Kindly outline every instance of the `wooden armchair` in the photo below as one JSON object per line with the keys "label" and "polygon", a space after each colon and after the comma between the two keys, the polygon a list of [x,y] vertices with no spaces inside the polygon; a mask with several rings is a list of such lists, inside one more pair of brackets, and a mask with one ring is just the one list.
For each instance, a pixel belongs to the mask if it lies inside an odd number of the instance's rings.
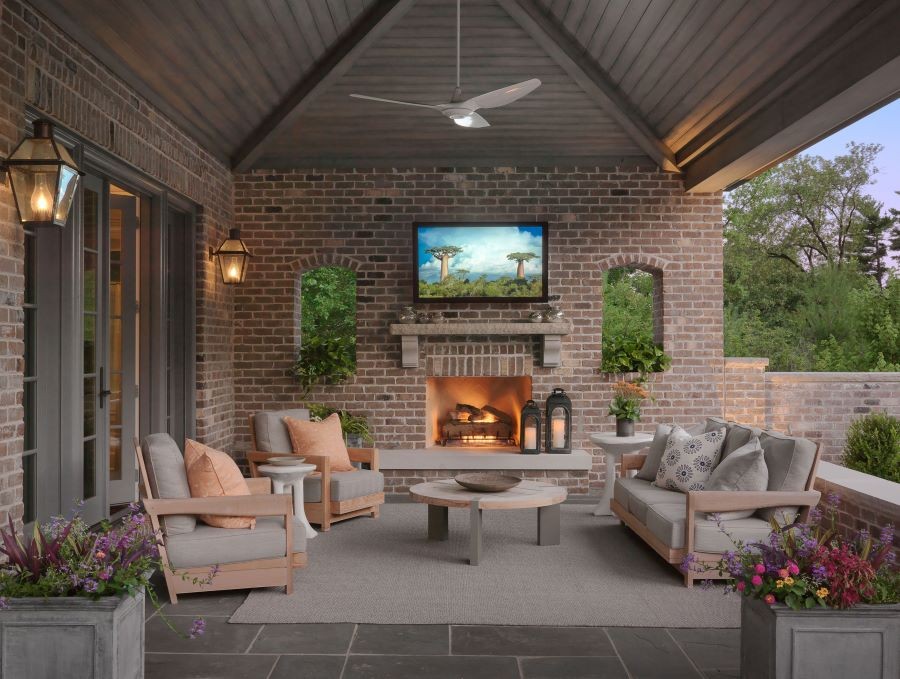
{"label": "wooden armchair", "polygon": [[[270,479],[264,478],[246,479],[252,495],[206,498],[172,497],[172,487],[162,488],[166,498],[157,497],[168,472],[170,481],[177,472],[177,463],[184,463],[176,443],[164,433],[148,436],[149,446],[165,446],[168,459],[158,459],[157,464],[170,466],[167,472],[152,472],[152,460],[137,440],[134,441],[142,488],[142,501],[154,531],[163,538],[158,548],[171,603],[177,603],[179,594],[263,587],[284,586],[287,595],[293,592],[293,569],[307,565],[306,540],[303,531],[294,532],[293,505],[290,494],[272,495]],[[253,529],[236,529],[218,528],[197,523],[193,517],[201,514],[256,517],[258,525]],[[173,520],[176,516],[183,521],[178,530],[166,526],[166,516]],[[214,566],[217,572],[210,577]]]}
{"label": "wooden armchair", "polygon": [[[309,521],[320,526],[322,531],[329,531],[332,523],[366,515],[378,518],[380,505],[384,503],[384,479],[379,470],[377,449],[359,448],[347,448],[351,461],[363,465],[364,469],[354,472],[335,472],[330,469],[330,458],[324,456],[304,455],[305,461],[316,466],[317,474],[304,478],[304,509]],[[292,455],[293,451],[286,427],[281,419],[285,416],[304,418],[308,416],[307,411],[299,410],[262,413],[249,417],[251,448],[246,454],[252,478],[260,477],[258,467],[272,457]],[[259,433],[265,433],[265,441],[260,440]]]}

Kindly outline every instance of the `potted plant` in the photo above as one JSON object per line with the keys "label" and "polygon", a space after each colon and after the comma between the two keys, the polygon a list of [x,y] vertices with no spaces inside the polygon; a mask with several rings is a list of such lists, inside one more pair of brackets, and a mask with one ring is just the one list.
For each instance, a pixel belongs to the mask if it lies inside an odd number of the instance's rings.
{"label": "potted plant", "polygon": [[641,407],[642,402],[651,397],[647,388],[639,381],[627,381],[623,380],[616,382],[613,386],[614,397],[610,405],[608,414],[615,416],[616,420],[616,434],[620,437],[634,436],[634,422],[640,419]]}
{"label": "potted plant", "polygon": [[863,531],[852,541],[837,533],[835,517],[840,498],[831,494],[826,501],[825,518],[818,509],[811,510],[809,520],[783,527],[774,521],[771,533],[764,542],[748,544],[735,541],[736,549],[725,553],[717,563],[697,564],[689,554],[685,567],[730,576],[725,589],[742,595],[741,624],[741,676],[757,679],[786,679],[799,675],[829,677],[851,672],[856,676],[892,679],[900,674],[900,578],[893,548],[893,526],[884,527],[877,539]]}
{"label": "potted plant", "polygon": [[374,440],[366,417],[352,414],[348,411],[340,409],[334,409],[319,403],[311,403],[306,406],[310,413],[310,419],[314,421],[320,421],[337,412],[346,444],[350,447],[359,448],[366,444],[372,444]]}
{"label": "potted plant", "polygon": [[[105,523],[93,530],[77,515],[72,519],[57,517],[44,525],[36,525],[32,537],[18,537],[11,517],[8,530],[0,530],[0,552],[8,559],[0,570],[0,636],[3,641],[3,676],[48,679],[63,676],[88,676],[106,679],[133,679],[145,676],[143,659],[145,618],[144,599],[145,593],[158,610],[159,604],[149,580],[155,569],[160,567],[156,537],[136,505],[131,505],[129,513],[115,526]],[[196,618],[188,635],[193,638],[203,633],[204,620]]]}

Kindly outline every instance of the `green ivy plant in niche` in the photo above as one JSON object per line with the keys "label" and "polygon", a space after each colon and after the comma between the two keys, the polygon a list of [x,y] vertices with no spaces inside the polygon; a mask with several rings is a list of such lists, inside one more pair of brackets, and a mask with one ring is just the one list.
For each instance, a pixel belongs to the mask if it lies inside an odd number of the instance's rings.
{"label": "green ivy plant in niche", "polygon": [[604,341],[600,372],[609,373],[638,373],[645,375],[667,371],[671,364],[671,357],[664,352],[662,348],[646,338],[617,337]]}

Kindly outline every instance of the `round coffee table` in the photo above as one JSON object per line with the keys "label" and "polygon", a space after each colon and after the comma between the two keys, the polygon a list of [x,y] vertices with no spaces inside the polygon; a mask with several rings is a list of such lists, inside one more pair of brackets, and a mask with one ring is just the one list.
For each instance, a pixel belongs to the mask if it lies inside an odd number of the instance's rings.
{"label": "round coffee table", "polygon": [[283,494],[285,486],[291,486],[293,490],[294,522],[304,530],[307,538],[314,538],[318,534],[311,526],[305,514],[304,501],[304,493],[303,478],[316,470],[315,465],[303,463],[289,466],[275,465],[259,465],[258,471],[272,480],[274,494]]}
{"label": "round coffee table", "polygon": [[503,510],[537,508],[538,512],[538,545],[558,545],[560,541],[560,505],[568,496],[565,488],[541,482],[523,481],[512,489],[495,493],[484,493],[467,490],[450,478],[438,481],[418,484],[410,488],[411,499],[428,505],[428,539],[444,541],[448,539],[448,508],[468,508],[470,512],[470,549],[469,564],[479,565],[482,549],[482,511],[487,510]]}
{"label": "round coffee table", "polygon": [[600,501],[593,510],[593,516],[608,516],[613,514],[610,506],[610,502],[613,496],[613,489],[615,478],[615,465],[622,454],[638,451],[648,446],[653,440],[654,436],[650,434],[640,433],[624,437],[620,437],[613,433],[598,433],[589,435],[591,441],[603,449],[606,460],[606,481]]}

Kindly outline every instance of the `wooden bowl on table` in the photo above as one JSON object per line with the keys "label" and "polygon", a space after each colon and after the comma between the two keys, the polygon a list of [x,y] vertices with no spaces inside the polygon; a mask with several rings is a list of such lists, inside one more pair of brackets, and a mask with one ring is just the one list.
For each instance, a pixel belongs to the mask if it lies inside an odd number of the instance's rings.
{"label": "wooden bowl on table", "polygon": [[474,472],[455,475],[454,480],[462,486],[470,490],[477,492],[500,492],[511,489],[521,483],[522,479],[513,475],[494,472]]}

